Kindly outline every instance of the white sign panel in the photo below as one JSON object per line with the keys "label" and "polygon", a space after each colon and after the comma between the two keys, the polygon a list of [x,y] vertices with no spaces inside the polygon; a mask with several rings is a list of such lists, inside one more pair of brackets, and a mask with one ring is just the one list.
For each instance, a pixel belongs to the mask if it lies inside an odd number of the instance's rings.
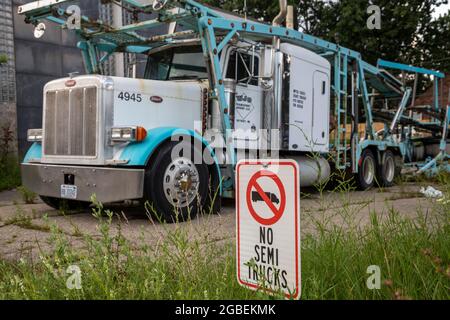
{"label": "white sign panel", "polygon": [[245,160],[238,163],[236,179],[237,237],[237,260],[238,280],[240,284],[254,290],[265,290],[271,294],[283,293],[287,299],[299,299],[301,294],[300,261],[300,209],[299,170],[297,162],[290,160],[269,160],[265,161],[253,160]]}

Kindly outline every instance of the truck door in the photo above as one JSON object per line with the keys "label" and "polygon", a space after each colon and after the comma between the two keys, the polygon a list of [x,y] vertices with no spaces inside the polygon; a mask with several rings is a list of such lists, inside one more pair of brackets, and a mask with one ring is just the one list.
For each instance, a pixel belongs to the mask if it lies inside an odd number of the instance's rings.
{"label": "truck door", "polygon": [[329,124],[328,114],[324,114],[322,110],[327,110],[327,106],[329,102],[329,82],[328,75],[324,73],[319,71],[315,71],[313,75],[313,97],[312,120],[312,129],[313,143],[316,145],[325,145],[327,142],[327,132]]}
{"label": "truck door", "polygon": [[[242,51],[232,48],[229,52],[228,61],[226,69],[226,78],[233,79],[238,83],[236,89],[235,118],[234,123],[236,131],[234,137],[236,141],[243,140],[257,141],[258,137],[258,131],[261,127],[261,112],[263,100],[263,91],[259,84],[260,61],[259,56],[255,55],[251,52]],[[251,148],[251,146],[246,146]]]}
{"label": "truck door", "polygon": [[289,149],[293,151],[300,151],[309,152],[314,151],[314,144],[312,140],[313,100],[313,80],[314,66],[307,62],[292,55],[291,60],[289,85],[290,87],[289,99],[290,103],[289,108],[289,121],[291,125],[289,127]]}

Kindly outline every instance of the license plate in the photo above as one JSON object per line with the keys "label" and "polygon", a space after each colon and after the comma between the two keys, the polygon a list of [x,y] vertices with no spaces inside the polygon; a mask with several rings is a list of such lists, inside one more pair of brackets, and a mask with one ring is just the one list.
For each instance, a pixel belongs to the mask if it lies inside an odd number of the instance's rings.
{"label": "license plate", "polygon": [[61,185],[61,198],[72,199],[76,199],[77,197],[77,186],[71,185]]}

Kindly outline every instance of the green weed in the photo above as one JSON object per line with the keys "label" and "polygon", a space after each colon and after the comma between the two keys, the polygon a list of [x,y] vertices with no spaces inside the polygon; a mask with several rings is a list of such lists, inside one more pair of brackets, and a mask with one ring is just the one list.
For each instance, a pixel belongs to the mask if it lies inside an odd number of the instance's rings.
{"label": "green weed", "polygon": [[18,187],[21,183],[20,168],[16,157],[9,156],[4,159],[0,161],[0,191],[9,190]]}
{"label": "green weed", "polygon": [[29,190],[26,187],[22,186],[18,186],[20,187],[17,187],[17,191],[19,192],[21,196],[23,201],[27,204],[34,204],[37,197],[37,194]]}

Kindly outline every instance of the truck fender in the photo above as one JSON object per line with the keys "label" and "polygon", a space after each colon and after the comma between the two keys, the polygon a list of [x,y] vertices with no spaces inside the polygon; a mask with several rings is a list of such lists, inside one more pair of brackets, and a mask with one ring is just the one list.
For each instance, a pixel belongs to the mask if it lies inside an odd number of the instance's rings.
{"label": "truck fender", "polygon": [[24,163],[28,163],[36,161],[40,161],[40,160],[42,157],[42,144],[37,142],[36,142],[32,144],[32,145],[28,150],[25,156],[23,161]]}
{"label": "truck fender", "polygon": [[220,194],[222,194],[222,178],[219,163],[214,151],[206,140],[202,136],[191,130],[172,127],[161,127],[148,130],[147,133],[147,137],[144,141],[137,143],[132,143],[125,147],[122,151],[119,158],[122,161],[127,161],[126,166],[147,166],[153,154],[165,143],[171,140],[173,136],[184,136],[191,137],[199,141],[210,153],[214,161],[215,170],[216,175],[215,179],[218,179],[220,190]]}

